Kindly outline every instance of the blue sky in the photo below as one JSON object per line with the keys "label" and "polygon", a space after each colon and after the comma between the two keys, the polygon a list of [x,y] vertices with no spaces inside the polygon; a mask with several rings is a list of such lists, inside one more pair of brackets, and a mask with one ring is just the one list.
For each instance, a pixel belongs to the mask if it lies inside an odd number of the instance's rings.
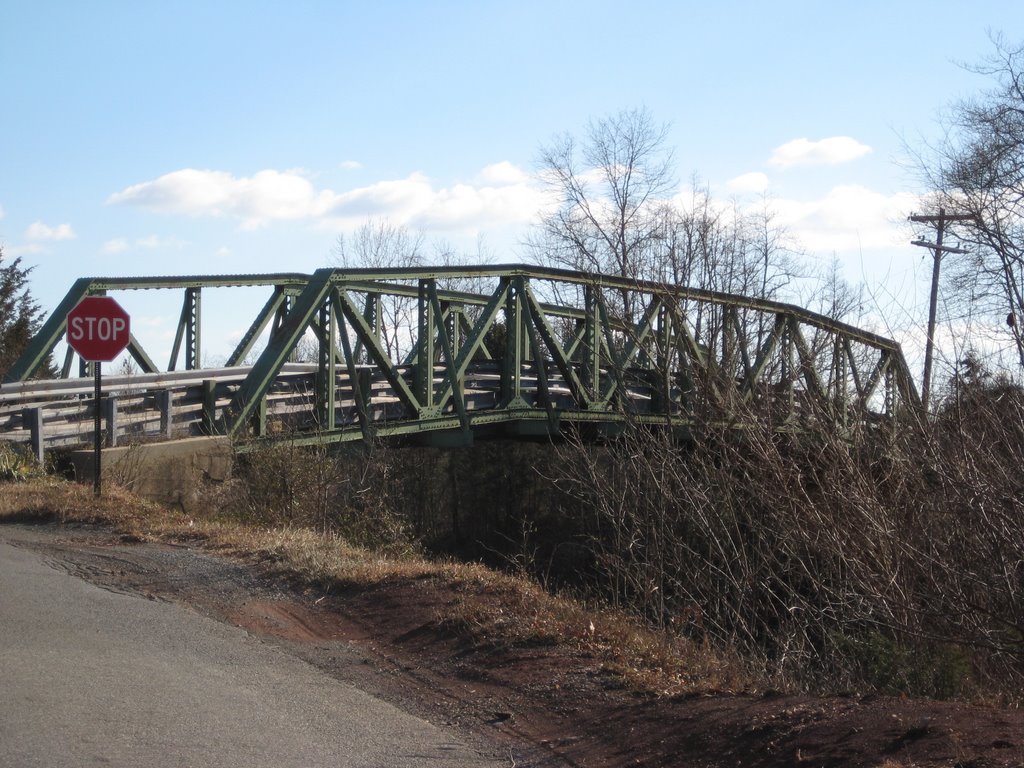
{"label": "blue sky", "polygon": [[[473,253],[481,236],[494,261],[523,261],[519,243],[534,220],[539,202],[533,176],[538,147],[561,132],[583,135],[589,119],[640,106],[668,124],[682,188],[696,173],[718,198],[753,202],[765,189],[782,222],[813,259],[840,258],[847,280],[864,280],[875,294],[895,293],[919,317],[925,253],[909,245],[910,233],[896,223],[911,211],[918,188],[902,147],[937,135],[936,114],[945,104],[986,87],[985,79],[960,68],[993,52],[989,32],[1002,32],[1010,42],[1024,42],[1024,3],[1011,2],[613,2],[174,2],[0,2],[0,241],[6,253],[34,266],[32,290],[45,309],[53,307],[77,276],[308,271],[329,263],[336,238],[371,216],[386,217]],[[207,353],[224,355],[263,297],[222,309],[205,304]],[[177,307],[139,295],[123,300],[146,346],[167,344]]]}

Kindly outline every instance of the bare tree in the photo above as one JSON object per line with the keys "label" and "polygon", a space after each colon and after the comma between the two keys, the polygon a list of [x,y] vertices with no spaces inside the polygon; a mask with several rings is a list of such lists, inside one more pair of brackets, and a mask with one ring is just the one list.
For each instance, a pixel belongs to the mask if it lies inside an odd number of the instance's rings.
{"label": "bare tree", "polygon": [[[392,269],[421,266],[425,263],[425,236],[421,233],[412,233],[404,226],[394,224],[386,219],[369,219],[349,236],[339,235],[334,251],[334,265],[340,268],[369,268]],[[399,360],[408,350],[416,322],[416,299],[407,297],[387,296],[381,300],[379,308],[381,315],[381,341],[392,360]]]}
{"label": "bare tree", "polygon": [[[588,272],[600,272],[633,279],[655,278],[650,268],[657,260],[653,255],[663,250],[663,208],[676,188],[672,167],[672,152],[666,147],[667,125],[658,125],[646,109],[625,110],[589,123],[585,141],[580,145],[570,134],[564,134],[539,150],[540,176],[555,205],[541,217],[538,235],[530,242],[537,262]],[[620,310],[625,318],[632,316],[630,295],[622,293]]]}
{"label": "bare tree", "polygon": [[936,204],[956,213],[974,215],[974,223],[958,227],[958,234],[970,243],[971,256],[951,261],[947,274],[965,300],[981,307],[1000,320],[1004,317],[1020,363],[1024,367],[1024,329],[1020,323],[1024,315],[1024,46],[1010,46],[1000,36],[993,39],[996,51],[987,61],[970,69],[991,79],[992,86],[980,95],[954,103],[944,118],[945,138],[942,143],[919,154],[918,162],[926,182],[936,191]]}
{"label": "bare tree", "polygon": [[[707,187],[694,178],[688,200],[677,198],[672,151],[666,144],[668,126],[657,124],[647,110],[631,110],[590,122],[584,141],[579,143],[567,133],[541,149],[539,159],[540,175],[554,204],[542,217],[537,233],[530,243],[537,262],[589,272],[600,272],[637,280],[644,279],[759,297],[773,297],[791,280],[796,249],[788,244],[785,232],[775,224],[768,199],[759,211],[747,211],[736,204],[722,205],[713,200]],[[625,290],[617,298],[618,310],[626,321],[636,320],[633,297]]]}
{"label": "bare tree", "polygon": [[339,234],[334,251],[335,264],[341,268],[395,268],[417,266],[423,263],[423,253],[426,239],[422,233],[411,233],[405,226],[395,224],[387,219],[369,219],[349,236]]}

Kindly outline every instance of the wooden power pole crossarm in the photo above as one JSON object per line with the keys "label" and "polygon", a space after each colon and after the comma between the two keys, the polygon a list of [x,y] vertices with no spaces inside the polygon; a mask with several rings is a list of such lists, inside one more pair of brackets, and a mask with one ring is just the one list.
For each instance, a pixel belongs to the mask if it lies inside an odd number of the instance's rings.
{"label": "wooden power pole crossarm", "polygon": [[968,252],[963,249],[944,246],[943,242],[946,225],[950,223],[970,221],[977,221],[977,216],[973,214],[947,214],[944,208],[940,208],[938,215],[912,215],[908,218],[911,222],[935,225],[937,234],[935,244],[920,239],[912,241],[913,245],[930,248],[933,253],[933,264],[929,304],[929,311],[922,388],[922,407],[927,412],[929,404],[938,293],[941,257],[943,253],[963,254]]}

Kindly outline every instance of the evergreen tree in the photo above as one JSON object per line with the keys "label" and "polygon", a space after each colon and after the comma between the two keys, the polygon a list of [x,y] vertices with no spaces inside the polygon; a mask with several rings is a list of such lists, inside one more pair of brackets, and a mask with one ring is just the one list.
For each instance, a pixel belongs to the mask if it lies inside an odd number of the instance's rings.
{"label": "evergreen tree", "polygon": [[[0,377],[1,379],[27,346],[42,322],[40,307],[32,297],[28,285],[28,278],[32,267],[23,267],[19,256],[9,263],[5,264],[2,248],[0,248]],[[40,375],[54,375],[52,360],[47,362],[40,370]]]}

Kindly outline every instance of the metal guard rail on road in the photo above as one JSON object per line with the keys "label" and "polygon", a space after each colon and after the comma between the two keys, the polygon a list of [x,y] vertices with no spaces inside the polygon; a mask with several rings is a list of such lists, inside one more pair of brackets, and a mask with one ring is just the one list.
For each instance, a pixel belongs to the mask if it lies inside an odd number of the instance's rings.
{"label": "metal guard rail on road", "polygon": [[[741,425],[758,418],[782,429],[853,429],[892,419],[921,405],[898,343],[790,304],[665,284],[555,269],[516,265],[401,269],[321,269],[310,275],[296,274],[78,279],[0,386],[0,439],[23,439],[30,432],[37,447],[78,440],[46,422],[45,411],[59,411],[68,424],[89,418],[91,403],[52,391],[55,385],[30,380],[64,335],[67,312],[86,296],[126,290],[177,289],[185,292],[167,372],[162,372],[134,336],[127,349],[142,371],[125,384],[108,399],[108,442],[117,443],[119,433],[285,435],[296,441],[342,441],[416,433],[431,434],[446,441],[469,442],[474,432],[502,430],[516,434],[557,434],[566,423],[613,430],[630,418],[685,429],[697,421]],[[200,373],[202,289],[234,286],[265,286],[271,293],[221,370]],[[316,363],[299,368],[289,363],[304,336],[311,331],[316,342]],[[250,367],[241,366],[266,330],[269,341]],[[184,369],[200,379],[172,377],[184,348]],[[74,353],[69,349],[62,368],[63,378],[71,374]]]}

